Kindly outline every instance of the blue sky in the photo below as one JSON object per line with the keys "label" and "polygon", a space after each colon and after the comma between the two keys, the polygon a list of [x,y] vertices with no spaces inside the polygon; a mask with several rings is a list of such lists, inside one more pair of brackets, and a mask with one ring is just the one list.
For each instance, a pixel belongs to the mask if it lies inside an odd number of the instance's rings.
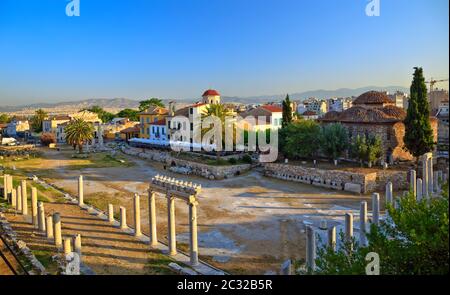
{"label": "blue sky", "polygon": [[106,97],[124,97],[139,99],[147,97],[177,98],[198,98],[206,88],[217,88],[224,96],[247,96],[288,93],[319,89],[353,88],[371,85],[383,86],[396,85],[409,87],[413,66],[423,66],[427,77],[447,78],[449,70],[449,0],[381,0],[381,17],[367,17],[364,10],[369,0],[110,0],[81,0],[81,17],[67,17],[64,10],[69,0],[0,0],[0,104],[8,105]]}

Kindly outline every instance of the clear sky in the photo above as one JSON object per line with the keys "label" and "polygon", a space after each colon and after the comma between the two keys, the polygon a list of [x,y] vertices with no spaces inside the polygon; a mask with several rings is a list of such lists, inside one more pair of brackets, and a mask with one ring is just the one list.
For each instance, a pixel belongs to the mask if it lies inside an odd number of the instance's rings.
{"label": "clear sky", "polygon": [[[298,92],[319,89],[353,88],[372,85],[409,87],[413,66],[423,66],[427,78],[448,78],[449,66],[449,0],[381,0],[381,15],[377,17],[366,17],[365,8],[368,0],[80,0],[81,17],[67,17],[64,10],[69,0],[0,0],[0,103],[6,105],[111,97],[125,97],[135,99],[149,97],[174,98],[198,98],[206,88],[215,88],[226,96],[249,96]],[[449,87],[447,83],[439,86]]]}

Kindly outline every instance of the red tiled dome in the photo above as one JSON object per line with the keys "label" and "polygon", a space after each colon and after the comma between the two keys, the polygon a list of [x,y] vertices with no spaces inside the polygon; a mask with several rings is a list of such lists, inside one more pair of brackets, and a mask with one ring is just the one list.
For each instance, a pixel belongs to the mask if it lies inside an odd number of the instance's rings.
{"label": "red tiled dome", "polygon": [[347,122],[362,123],[382,123],[403,121],[406,116],[405,111],[395,106],[386,106],[382,108],[376,108],[370,109],[360,106],[354,106],[342,112],[330,112],[325,115],[321,121]]}
{"label": "red tiled dome", "polygon": [[220,96],[220,93],[218,91],[211,89],[207,90],[203,93],[202,97],[203,96]]}
{"label": "red tiled dome", "polygon": [[361,94],[354,102],[353,100],[353,105],[370,104],[379,104],[390,103],[394,103],[386,94],[381,92],[375,91],[368,91],[368,92]]}

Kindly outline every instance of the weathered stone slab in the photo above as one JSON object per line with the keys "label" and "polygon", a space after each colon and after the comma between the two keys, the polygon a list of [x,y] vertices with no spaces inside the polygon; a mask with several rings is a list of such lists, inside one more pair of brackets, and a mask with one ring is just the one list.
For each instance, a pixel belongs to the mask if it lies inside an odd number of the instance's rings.
{"label": "weathered stone slab", "polygon": [[362,189],[360,184],[350,183],[345,183],[344,190],[350,192],[359,193],[357,194],[361,193]]}

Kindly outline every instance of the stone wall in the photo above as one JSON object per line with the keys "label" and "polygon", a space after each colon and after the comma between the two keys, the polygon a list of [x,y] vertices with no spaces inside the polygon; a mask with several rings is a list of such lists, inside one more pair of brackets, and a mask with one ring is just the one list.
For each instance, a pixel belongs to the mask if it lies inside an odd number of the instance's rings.
{"label": "stone wall", "polygon": [[228,178],[242,174],[242,173],[251,169],[251,165],[249,164],[218,166],[209,165],[191,161],[181,159],[171,156],[169,152],[157,150],[146,149],[129,147],[130,146],[124,146],[120,149],[123,153],[134,156],[167,164],[167,168],[174,172],[186,174],[191,174],[203,177],[211,180],[216,179],[223,179]]}
{"label": "stone wall", "polygon": [[392,181],[395,190],[406,189],[408,188],[406,172],[387,170],[381,170],[378,172],[363,173],[338,170],[330,170],[297,166],[285,164],[267,163],[263,164],[265,176],[273,177],[285,180],[304,183],[327,188],[339,190],[344,190],[359,193],[368,193],[384,189],[386,181]]}

